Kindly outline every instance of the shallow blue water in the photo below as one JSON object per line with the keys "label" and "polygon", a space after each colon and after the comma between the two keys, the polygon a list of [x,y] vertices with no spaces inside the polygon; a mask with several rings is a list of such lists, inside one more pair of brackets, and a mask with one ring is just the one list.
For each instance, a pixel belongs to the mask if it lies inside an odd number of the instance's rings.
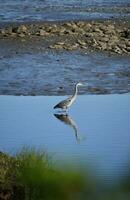
{"label": "shallow blue water", "polygon": [[59,164],[66,161],[70,162],[77,168],[89,166],[93,169],[95,174],[107,182],[115,182],[120,180],[124,176],[130,173],[129,168],[130,146],[130,127],[129,123],[130,115],[130,95],[126,94],[120,95],[88,95],[78,96],[78,99],[69,111],[68,116],[62,116],[60,112],[54,115],[53,106],[59,101],[66,97],[49,97],[45,96],[29,97],[0,96],[0,150],[11,154],[16,152],[24,146],[27,146],[44,149],[53,156],[54,161]]}
{"label": "shallow blue water", "polygon": [[37,21],[41,20],[50,21],[60,20],[81,19],[90,19],[99,18],[97,19],[104,18],[106,19],[111,18],[126,17],[130,17],[130,13],[127,11],[123,10],[123,12],[119,9],[115,9],[118,8],[122,8],[120,7],[127,8],[130,4],[130,0],[109,0],[111,1],[103,0],[62,0],[64,1],[56,0],[23,0],[9,0],[11,1],[6,0],[4,1],[0,0],[0,22],[15,21],[28,21],[32,20]]}

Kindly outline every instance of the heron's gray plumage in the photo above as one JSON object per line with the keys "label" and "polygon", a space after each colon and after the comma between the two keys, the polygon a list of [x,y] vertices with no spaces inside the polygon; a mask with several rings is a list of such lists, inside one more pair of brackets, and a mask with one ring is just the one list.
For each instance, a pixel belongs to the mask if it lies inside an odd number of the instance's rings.
{"label": "heron's gray plumage", "polygon": [[67,106],[71,101],[71,99],[69,98],[67,99],[62,101],[55,106],[54,105],[54,110],[55,108],[59,108],[63,109],[67,108]]}
{"label": "heron's gray plumage", "polygon": [[83,85],[81,83],[77,83],[75,86],[75,90],[73,95],[70,97],[62,101],[55,106],[54,107],[55,110],[57,108],[66,109],[71,106],[71,105],[75,100],[77,95],[78,89],[77,91],[78,86]]}

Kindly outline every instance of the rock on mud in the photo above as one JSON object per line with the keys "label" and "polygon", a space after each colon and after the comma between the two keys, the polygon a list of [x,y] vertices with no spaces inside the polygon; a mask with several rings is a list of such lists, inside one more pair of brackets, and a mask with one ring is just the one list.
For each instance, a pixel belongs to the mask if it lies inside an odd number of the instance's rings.
{"label": "rock on mud", "polygon": [[94,50],[108,51],[109,52],[119,54],[129,54],[130,56],[130,28],[127,22],[126,25],[124,22],[120,23],[112,21],[97,22],[91,21],[92,22],[83,21],[73,22],[69,21],[71,22],[48,23],[36,24],[21,24],[16,26],[12,25],[13,26],[9,25],[0,29],[0,38],[10,38],[8,37],[23,38],[28,39],[28,37],[33,37],[34,41],[36,36],[37,37],[42,37],[43,41],[43,45],[44,44],[44,40],[48,40],[51,41],[51,45],[49,42],[48,48],[59,49],[73,50],[82,48],[85,49],[91,48]]}

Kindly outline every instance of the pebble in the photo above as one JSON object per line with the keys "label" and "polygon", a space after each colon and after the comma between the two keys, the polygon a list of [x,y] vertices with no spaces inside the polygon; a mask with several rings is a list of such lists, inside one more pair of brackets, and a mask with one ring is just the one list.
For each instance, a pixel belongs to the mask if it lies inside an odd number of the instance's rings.
{"label": "pebble", "polygon": [[41,36],[45,36],[49,35],[49,33],[42,29],[40,29],[39,34]]}

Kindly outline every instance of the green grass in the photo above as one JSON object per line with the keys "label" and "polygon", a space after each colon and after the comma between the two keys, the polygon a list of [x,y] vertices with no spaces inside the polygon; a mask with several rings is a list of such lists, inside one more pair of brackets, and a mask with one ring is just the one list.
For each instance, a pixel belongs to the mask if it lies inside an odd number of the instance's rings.
{"label": "green grass", "polygon": [[17,182],[20,184],[24,185],[24,186],[28,191],[28,195],[33,197],[33,199],[40,199],[40,198],[49,200],[52,199],[57,199],[55,200],[62,199],[70,199],[70,197],[76,193],[80,192],[83,182],[81,177],[78,173],[66,171],[61,171],[53,166],[48,157],[45,153],[39,151],[37,152],[34,150],[27,151],[29,150],[20,153],[17,157],[17,159],[20,163],[19,168],[17,172]]}
{"label": "green grass", "polygon": [[[60,169],[55,166],[52,161],[51,157],[47,156],[49,155],[43,151],[37,151],[34,149],[30,149],[26,148],[28,149],[23,149],[16,155],[12,157],[4,153],[0,153],[0,200],[8,199],[21,200],[84,200],[88,199],[95,200],[107,200],[112,199],[110,200],[130,199],[130,175],[124,176],[119,185],[108,188],[104,186],[101,182],[94,177],[91,176],[88,169],[86,169],[86,173],[76,171],[67,169]],[[130,170],[127,171],[130,172]]]}
{"label": "green grass", "polygon": [[41,151],[36,151],[33,149],[24,149],[18,154],[14,157],[10,157],[4,154],[0,157],[2,161],[3,159],[6,164],[7,165],[3,165],[2,169],[3,171],[0,178],[1,185],[3,184],[5,188],[13,188],[13,193],[14,191],[15,193],[14,188],[19,191],[19,187],[23,192],[24,190],[24,195],[25,199],[31,199],[35,200],[36,199],[55,200],[59,200],[64,199],[62,200],[73,199],[75,195],[76,196],[79,195],[83,187],[84,183],[82,176],[78,173],[71,171],[60,170],[53,166],[53,164],[47,154]]}

